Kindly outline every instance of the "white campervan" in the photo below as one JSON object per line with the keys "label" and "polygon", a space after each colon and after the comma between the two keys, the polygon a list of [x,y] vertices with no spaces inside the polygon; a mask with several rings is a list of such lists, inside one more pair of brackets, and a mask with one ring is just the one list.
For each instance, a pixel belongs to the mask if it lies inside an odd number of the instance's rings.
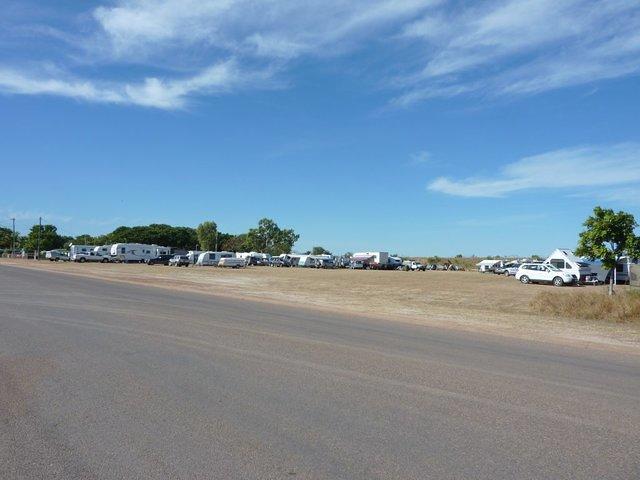
{"label": "white campervan", "polygon": [[125,263],[136,262],[141,263],[161,255],[166,255],[171,253],[169,247],[164,247],[156,245],[152,245],[135,243],[116,243],[111,246],[111,257],[116,261]]}
{"label": "white campervan", "polygon": [[196,265],[201,266],[217,266],[222,258],[235,258],[235,254],[232,252],[221,252],[207,251],[200,254],[197,260]]}
{"label": "white campervan", "polygon": [[577,257],[571,249],[555,249],[552,253],[543,263],[550,264],[563,271],[573,275],[577,282],[582,283],[597,283],[598,280],[589,263],[582,259]]}

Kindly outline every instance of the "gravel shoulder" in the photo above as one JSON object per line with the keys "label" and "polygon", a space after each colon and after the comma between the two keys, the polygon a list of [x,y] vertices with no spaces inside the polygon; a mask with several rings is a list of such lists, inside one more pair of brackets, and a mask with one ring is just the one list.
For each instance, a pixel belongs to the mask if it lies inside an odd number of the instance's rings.
{"label": "gravel shoulder", "polygon": [[[586,348],[604,348],[640,353],[640,325],[545,317],[530,312],[529,302],[537,292],[554,287],[539,285],[522,285],[512,278],[469,272],[421,272],[328,270],[256,267],[235,270],[210,267],[173,268],[169,267],[125,264],[80,264],[56,262],[0,259],[1,264],[163,288],[336,312],[415,324],[467,330],[532,340],[582,346]],[[587,292],[599,287],[577,287],[556,290],[569,292],[578,289]]]}

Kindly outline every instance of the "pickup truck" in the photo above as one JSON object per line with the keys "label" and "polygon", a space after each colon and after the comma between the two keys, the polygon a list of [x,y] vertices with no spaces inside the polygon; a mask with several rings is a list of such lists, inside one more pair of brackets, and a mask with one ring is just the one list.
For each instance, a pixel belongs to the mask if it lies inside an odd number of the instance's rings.
{"label": "pickup truck", "polygon": [[84,253],[77,253],[73,255],[72,261],[80,263],[89,262],[93,262],[108,263],[111,261],[110,257],[107,257],[94,252],[88,252]]}
{"label": "pickup truck", "polygon": [[412,261],[404,261],[401,268],[406,271],[424,271],[426,270],[426,266],[422,265],[420,262]]}

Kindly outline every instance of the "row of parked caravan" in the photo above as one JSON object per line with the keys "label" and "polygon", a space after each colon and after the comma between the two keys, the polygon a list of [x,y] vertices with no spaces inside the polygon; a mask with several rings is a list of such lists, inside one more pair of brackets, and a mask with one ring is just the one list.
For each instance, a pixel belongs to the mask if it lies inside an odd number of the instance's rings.
{"label": "row of parked caravan", "polygon": [[173,250],[169,247],[152,244],[128,243],[115,243],[117,244],[96,246],[90,245],[71,245],[68,251],[54,250],[46,252],[46,258],[52,261],[95,262],[108,263],[112,262],[125,263],[146,263],[150,265],[194,266],[210,266],[241,267],[253,265],[260,265],[276,267],[344,268],[356,269],[405,270],[417,271],[424,270],[458,270],[456,266],[451,264],[441,265],[426,265],[413,261],[407,261],[383,251],[357,252],[351,255],[337,256],[326,254],[315,255],[290,253],[277,256],[256,252],[200,251],[196,250],[186,251]]}
{"label": "row of parked caravan", "polygon": [[576,256],[571,249],[555,249],[545,261],[533,261],[529,259],[524,259],[507,261],[503,260],[483,260],[477,264],[478,270],[484,273],[492,273],[513,276],[524,284],[535,283],[548,283],[556,286],[571,285],[593,285],[608,283],[611,279],[616,283],[629,283],[631,266],[635,261],[628,257],[622,257],[614,270],[606,268],[598,261],[593,262]]}

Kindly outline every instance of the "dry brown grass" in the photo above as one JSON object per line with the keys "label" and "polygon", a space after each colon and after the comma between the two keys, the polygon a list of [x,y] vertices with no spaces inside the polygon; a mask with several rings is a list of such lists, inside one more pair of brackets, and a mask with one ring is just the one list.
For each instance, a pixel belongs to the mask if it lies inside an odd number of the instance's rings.
{"label": "dry brown grass", "polygon": [[[81,264],[0,259],[0,266],[13,265],[56,272],[186,291],[226,296],[370,316],[393,320],[543,340],[625,345],[640,346],[640,321],[621,323],[584,319],[578,321],[565,314],[551,311],[541,313],[538,307],[532,308],[537,294],[543,292],[553,293],[562,297],[582,293],[598,293],[604,287],[560,288],[543,285],[523,285],[512,277],[474,272],[425,272],[330,270],[254,267],[239,270],[204,267],[177,268],[157,266],[114,264]],[[630,289],[620,286],[620,292]]]}
{"label": "dry brown grass", "polygon": [[601,290],[594,290],[567,293],[552,291],[540,292],[530,301],[530,307],[535,311],[544,315],[551,315],[556,317],[585,319],[590,320],[601,320],[622,323],[640,322],[640,291],[634,291],[628,290],[619,292],[612,296],[610,296]]}

